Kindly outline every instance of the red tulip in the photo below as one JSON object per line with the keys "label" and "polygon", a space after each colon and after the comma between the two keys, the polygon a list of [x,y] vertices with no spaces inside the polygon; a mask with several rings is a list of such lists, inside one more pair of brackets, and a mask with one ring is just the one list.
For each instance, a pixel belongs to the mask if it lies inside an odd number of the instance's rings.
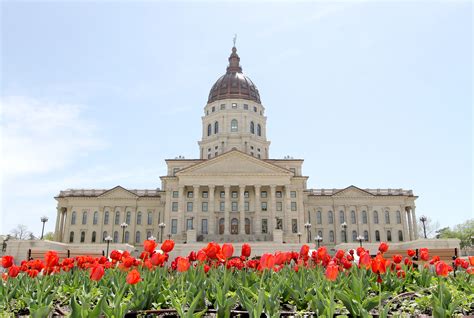
{"label": "red tulip", "polygon": [[207,259],[207,254],[202,250],[198,251],[198,252],[196,256],[196,259],[200,262],[205,262]]}
{"label": "red tulip", "polygon": [[187,258],[179,257],[177,259],[177,270],[180,272],[184,272],[188,270],[190,266],[190,263],[188,259]]}
{"label": "red tulip", "polygon": [[227,258],[228,258],[232,257],[234,252],[234,248],[232,244],[228,243],[224,243],[222,246],[222,254]]}
{"label": "red tulip", "polygon": [[468,256],[469,260],[471,266],[474,266],[474,256]]}
{"label": "red tulip", "polygon": [[35,269],[29,269],[27,272],[28,276],[32,278],[34,278],[38,275],[39,271]]}
{"label": "red tulip", "polygon": [[99,264],[95,265],[96,266],[91,267],[90,278],[91,280],[98,281],[102,278],[105,272],[103,266]]}
{"label": "red tulip", "polygon": [[204,266],[204,272],[207,273],[208,273],[209,269],[210,271],[210,266],[206,264]]}
{"label": "red tulip", "polygon": [[162,245],[161,248],[161,249],[164,253],[168,253],[172,251],[174,248],[175,244],[173,240],[165,240]]}
{"label": "red tulip", "polygon": [[220,253],[221,250],[220,245],[214,242],[209,242],[207,246],[203,249],[207,256],[207,257],[211,259],[215,259],[217,254]]}
{"label": "red tulip", "polygon": [[406,274],[404,270],[398,270],[397,273],[397,277],[401,278],[405,278],[406,276]]}
{"label": "red tulip", "polygon": [[359,260],[359,267],[364,266],[367,270],[370,266],[371,260],[371,257],[369,253],[364,251],[363,253],[362,251]]}
{"label": "red tulip", "polygon": [[14,278],[14,277],[18,276],[18,275],[20,271],[20,267],[16,266],[17,265],[13,265],[9,267],[8,274],[9,276]]}
{"label": "red tulip", "polygon": [[158,244],[153,240],[145,240],[144,243],[144,250],[150,254],[154,252]]}
{"label": "red tulip", "polygon": [[245,243],[242,246],[241,252],[241,256],[245,257],[246,258],[250,256],[251,254],[251,248],[249,244]]}
{"label": "red tulip", "polygon": [[438,276],[442,276],[446,277],[448,275],[449,271],[452,271],[452,268],[443,261],[440,261],[436,263],[436,273]]}
{"label": "red tulip", "polygon": [[403,256],[399,254],[395,254],[397,255],[393,255],[392,258],[395,264],[397,264],[401,263],[401,262],[403,258]]}
{"label": "red tulip", "polygon": [[155,266],[161,266],[165,263],[167,259],[167,256],[168,255],[157,252],[159,253],[154,253],[151,258],[151,263]]}
{"label": "red tulip", "polygon": [[141,280],[140,275],[140,274],[136,269],[132,269],[128,274],[126,278],[126,282],[131,285],[137,284]]}
{"label": "red tulip", "polygon": [[416,251],[411,249],[408,249],[407,251],[407,255],[410,257],[414,257],[416,255]]}
{"label": "red tulip", "polygon": [[56,251],[47,251],[45,254],[45,262],[47,267],[50,267],[57,266],[59,262],[59,257]]}
{"label": "red tulip", "polygon": [[118,261],[122,258],[122,253],[116,250],[112,250],[110,254],[110,258],[113,260]]}
{"label": "red tulip", "polygon": [[2,267],[7,268],[11,267],[13,264],[14,258],[12,256],[6,255],[1,258],[2,262]]}
{"label": "red tulip", "polygon": [[342,250],[338,250],[335,255],[335,258],[340,259],[342,259],[344,256],[345,252]]}
{"label": "red tulip", "polygon": [[386,272],[386,268],[389,262],[383,258],[383,256],[379,254],[375,258],[371,260],[371,267],[373,272],[377,274],[382,274]]}
{"label": "red tulip", "polygon": [[309,250],[310,249],[308,245],[304,244],[304,246],[303,244],[300,250],[300,257],[305,258],[309,257],[308,256]]}
{"label": "red tulip", "polygon": [[326,268],[326,270],[325,275],[327,279],[331,281],[335,281],[337,278],[339,271],[339,267],[332,261],[331,261]]}
{"label": "red tulip", "polygon": [[429,256],[428,249],[426,248],[421,248],[420,250],[419,248],[420,255],[420,259],[424,261],[428,261],[429,260]]}
{"label": "red tulip", "polygon": [[388,249],[389,247],[387,243],[383,242],[381,242],[379,246],[379,250],[381,253],[385,253]]}
{"label": "red tulip", "polygon": [[271,269],[274,267],[275,263],[275,255],[266,253],[261,256],[260,261],[258,266],[258,270]]}

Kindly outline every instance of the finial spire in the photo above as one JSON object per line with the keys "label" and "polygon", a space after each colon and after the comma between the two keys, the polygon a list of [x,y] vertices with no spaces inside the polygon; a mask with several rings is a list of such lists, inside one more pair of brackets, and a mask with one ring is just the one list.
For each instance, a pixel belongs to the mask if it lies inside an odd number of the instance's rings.
{"label": "finial spire", "polygon": [[237,38],[237,34],[234,34],[233,41],[233,45],[235,48]]}

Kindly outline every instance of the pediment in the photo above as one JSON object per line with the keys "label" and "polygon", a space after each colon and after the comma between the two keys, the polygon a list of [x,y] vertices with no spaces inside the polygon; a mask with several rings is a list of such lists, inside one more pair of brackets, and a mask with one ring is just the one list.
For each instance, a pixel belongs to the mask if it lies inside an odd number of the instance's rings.
{"label": "pediment", "polygon": [[138,196],[134,193],[120,186],[117,186],[103,193],[98,197],[102,198],[137,198]]}
{"label": "pediment", "polygon": [[229,176],[230,175],[253,175],[292,176],[293,174],[288,170],[238,151],[234,150],[217,157],[184,169],[175,174],[178,176],[209,175]]}
{"label": "pediment", "polygon": [[353,197],[351,198],[360,197],[373,197],[374,195],[366,191],[354,186],[350,186],[346,188],[339,191],[332,195],[335,197]]}

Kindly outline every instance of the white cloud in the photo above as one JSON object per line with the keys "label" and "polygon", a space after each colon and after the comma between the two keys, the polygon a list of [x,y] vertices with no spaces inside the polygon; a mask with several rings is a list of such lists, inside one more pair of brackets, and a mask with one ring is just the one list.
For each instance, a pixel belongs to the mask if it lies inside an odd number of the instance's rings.
{"label": "white cloud", "polygon": [[103,146],[103,142],[94,135],[96,128],[89,120],[85,119],[82,113],[85,106],[79,105],[58,103],[20,96],[8,96],[0,99],[1,130],[2,136],[1,164],[4,178],[14,177],[36,173],[47,173],[64,167],[82,154]]}

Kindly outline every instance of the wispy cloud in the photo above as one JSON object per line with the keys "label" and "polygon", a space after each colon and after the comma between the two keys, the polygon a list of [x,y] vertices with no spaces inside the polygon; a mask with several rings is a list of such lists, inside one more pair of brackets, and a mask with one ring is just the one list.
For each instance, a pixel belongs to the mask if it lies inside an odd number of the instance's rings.
{"label": "wispy cloud", "polygon": [[16,177],[30,174],[50,172],[64,167],[75,159],[81,157],[81,154],[103,147],[105,143],[96,135],[96,126],[83,115],[83,105],[57,103],[23,96],[8,96],[0,99],[1,130],[2,136],[1,164],[4,178]]}

